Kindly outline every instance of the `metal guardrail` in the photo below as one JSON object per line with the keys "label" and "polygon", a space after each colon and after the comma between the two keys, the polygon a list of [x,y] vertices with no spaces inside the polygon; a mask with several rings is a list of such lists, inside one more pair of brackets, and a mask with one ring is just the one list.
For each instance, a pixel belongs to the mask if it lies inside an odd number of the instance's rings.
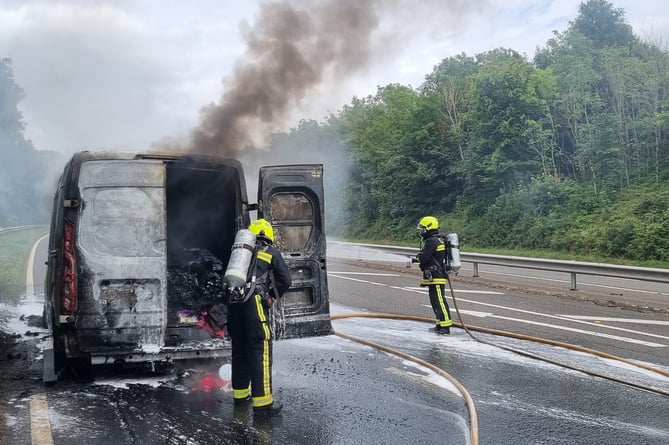
{"label": "metal guardrail", "polygon": [[48,225],[26,225],[22,226],[10,227],[0,228],[0,235],[4,234],[18,231],[22,230],[26,230],[36,228],[48,227]]}
{"label": "metal guardrail", "polygon": [[[570,290],[577,290],[577,275],[594,275],[663,283],[669,284],[669,269],[640,267],[562,260],[541,259],[535,258],[486,254],[461,252],[461,261],[473,264],[473,277],[479,277],[479,265],[483,264],[508,267],[552,271],[569,273],[571,277],[571,285]],[[335,243],[377,249],[390,253],[412,257],[420,251],[416,248],[382,245],[350,243],[335,241],[330,242]]]}

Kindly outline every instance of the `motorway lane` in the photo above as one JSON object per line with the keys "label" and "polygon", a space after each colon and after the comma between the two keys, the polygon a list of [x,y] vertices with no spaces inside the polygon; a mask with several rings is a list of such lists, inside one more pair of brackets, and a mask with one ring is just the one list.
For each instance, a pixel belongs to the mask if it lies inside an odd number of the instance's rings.
{"label": "motorway lane", "polygon": [[[197,444],[226,437],[229,443],[433,443],[437,442],[464,443],[465,411],[461,401],[442,393],[430,374],[407,367],[405,362],[333,337],[279,342],[276,346],[276,381],[279,393],[288,403],[286,414],[268,426],[232,416],[228,394],[215,391],[205,395],[176,375],[145,380],[116,375],[110,380],[101,379],[94,384],[58,385],[47,390],[45,398],[55,443],[81,444],[86,443],[146,443]],[[348,319],[335,321],[335,330],[395,346],[441,367],[457,377],[472,393],[478,408],[482,444],[666,443],[669,438],[665,414],[669,406],[669,398],[559,368],[475,342],[457,328],[450,337],[437,338],[426,331],[427,324],[401,321]],[[410,305],[417,315],[431,317],[425,290],[416,287],[417,273],[382,271],[331,259],[328,265],[333,313],[355,312],[364,304],[378,312],[403,312]],[[562,300],[469,285],[455,280],[457,294],[468,317],[477,316],[482,321],[551,332],[555,327],[528,324],[545,316],[521,313],[526,306],[542,312],[587,315],[601,316],[600,309],[628,312],[570,300]],[[578,353],[486,335],[486,339],[590,367],[603,367],[602,360]],[[12,430],[23,439],[12,443],[30,444],[23,415],[31,401],[23,391],[10,398]],[[649,382],[669,391],[668,380],[621,368],[624,377]],[[497,307],[487,306],[486,313],[500,316],[481,316],[483,303],[510,308],[508,317]],[[210,381],[202,369],[193,371],[194,381]],[[655,325],[662,336],[667,326]],[[340,305],[345,298],[357,304]],[[443,430],[431,427],[449,422]],[[523,323],[505,318],[527,318]]]}
{"label": "motorway lane", "polygon": [[[461,315],[465,323],[493,329],[497,329],[574,344],[630,359],[651,363],[669,368],[669,316],[662,313],[630,311],[617,307],[604,306],[578,300],[577,295],[564,298],[533,292],[524,292],[497,287],[492,288],[471,284],[471,280],[453,277],[452,281]],[[360,261],[345,260],[330,257],[328,267],[330,298],[334,302],[375,312],[433,317],[426,289],[418,287],[419,277],[415,271],[395,267],[367,265]],[[453,300],[449,297],[453,319],[458,320],[453,304]]]}

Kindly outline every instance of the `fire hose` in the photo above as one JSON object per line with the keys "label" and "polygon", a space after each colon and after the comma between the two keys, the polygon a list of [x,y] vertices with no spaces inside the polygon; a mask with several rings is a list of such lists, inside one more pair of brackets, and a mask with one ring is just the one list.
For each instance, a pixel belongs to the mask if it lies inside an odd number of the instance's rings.
{"label": "fire hose", "polygon": [[[661,369],[631,360],[592,349],[553,340],[505,331],[475,326],[466,324],[458,308],[456,296],[450,279],[448,281],[450,293],[460,322],[453,322],[454,326],[461,328],[475,341],[495,347],[561,367],[581,372],[591,376],[597,377],[639,389],[662,395],[669,396],[669,392],[656,388],[650,387],[557,361],[515,348],[494,343],[480,338],[471,332],[475,331],[555,346],[586,353],[608,359],[614,360],[668,377],[669,373]],[[470,417],[470,435],[472,445],[478,445],[478,421],[473,400],[465,388],[453,377],[441,369],[427,362],[397,350],[362,339],[341,333],[335,333],[340,337],[354,341],[415,362],[430,369],[449,380],[461,393],[466,402]],[[372,318],[408,320],[434,323],[434,319],[426,317],[381,313],[355,313],[353,314],[344,314],[332,315],[330,319],[357,318]]]}

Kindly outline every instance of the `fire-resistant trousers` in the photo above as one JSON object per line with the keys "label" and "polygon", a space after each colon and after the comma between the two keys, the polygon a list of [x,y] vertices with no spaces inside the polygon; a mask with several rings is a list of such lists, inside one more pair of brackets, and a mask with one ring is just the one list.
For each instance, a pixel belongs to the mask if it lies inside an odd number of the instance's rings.
{"label": "fire-resistant trousers", "polygon": [[448,304],[446,300],[445,289],[445,284],[429,284],[428,287],[430,302],[436,317],[436,324],[440,327],[449,327],[452,325],[452,321]]}
{"label": "fire-resistant trousers", "polygon": [[228,330],[232,341],[232,378],[233,398],[238,399],[245,399],[251,394],[254,408],[271,404],[273,400],[272,391],[272,338],[268,320],[269,310],[263,305],[260,294],[256,294],[243,303],[230,303],[229,310]]}

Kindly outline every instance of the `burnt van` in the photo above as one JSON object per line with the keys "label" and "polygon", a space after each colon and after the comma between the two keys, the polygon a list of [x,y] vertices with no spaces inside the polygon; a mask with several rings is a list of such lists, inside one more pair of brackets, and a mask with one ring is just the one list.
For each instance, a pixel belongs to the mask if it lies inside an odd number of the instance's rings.
{"label": "burnt van", "polygon": [[276,339],[332,334],[327,284],[322,165],[288,165],[259,168],[257,203],[248,203],[244,173],[240,161],[207,156],[81,152],[74,155],[66,165],[58,183],[53,205],[45,286],[44,318],[50,330],[53,344],[44,353],[44,382],[54,382],[64,370],[88,368],[95,365],[141,363],[156,366],[179,360],[229,356],[229,338],[213,336],[198,324],[198,313],[222,301],[221,275],[229,261],[236,233],[249,225],[253,211],[273,224],[276,245],[283,253],[292,277],[292,286],[273,308]]}

